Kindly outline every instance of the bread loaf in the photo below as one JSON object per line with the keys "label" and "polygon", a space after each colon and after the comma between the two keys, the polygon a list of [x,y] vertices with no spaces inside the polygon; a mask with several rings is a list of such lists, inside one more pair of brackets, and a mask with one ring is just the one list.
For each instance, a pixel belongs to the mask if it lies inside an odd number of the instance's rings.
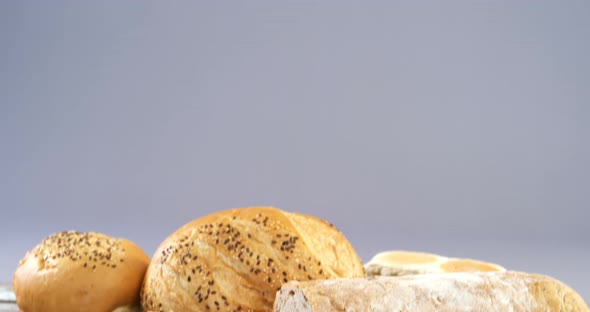
{"label": "bread loaf", "polygon": [[489,271],[507,271],[502,266],[492,263],[473,259],[451,258],[430,253],[406,251],[388,251],[376,254],[369,262],[365,264],[365,269],[367,276],[374,276],[378,275],[391,276],[399,276],[413,274],[456,272]]}
{"label": "bread loaf", "polygon": [[328,280],[301,282],[293,281],[283,285],[277,294],[274,306],[274,312],[292,312],[371,311],[375,312],[382,311],[494,311],[502,312],[507,311],[521,312],[542,311],[588,311],[588,307],[580,296],[570,288],[562,283],[547,276],[513,272],[461,272],[453,273],[409,275],[399,277],[383,276],[352,279],[348,278]]}
{"label": "bread loaf", "polygon": [[13,287],[17,303],[21,311],[65,312],[70,311],[121,311],[139,311],[139,293],[145,272],[150,260],[142,249],[129,240],[115,238],[102,234],[90,232],[86,233],[70,231],[49,235],[21,260],[13,278]]}
{"label": "bread loaf", "polygon": [[144,311],[272,311],[274,297],[280,286],[290,280],[308,280],[347,277],[364,277],[364,270],[358,255],[344,236],[330,223],[314,217],[267,207],[252,207],[217,212],[184,225],[161,244],[153,257],[147,272],[142,290],[142,304]]}

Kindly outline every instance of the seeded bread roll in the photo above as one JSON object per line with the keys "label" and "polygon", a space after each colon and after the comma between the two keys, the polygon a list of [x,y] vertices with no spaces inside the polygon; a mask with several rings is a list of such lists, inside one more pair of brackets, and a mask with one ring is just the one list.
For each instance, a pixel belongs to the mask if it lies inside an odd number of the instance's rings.
{"label": "seeded bread roll", "polygon": [[465,311],[476,312],[493,311],[534,312],[549,311],[588,312],[588,307],[579,294],[564,284],[547,276],[514,272],[461,272],[457,273],[439,273],[397,276],[378,276],[366,278],[298,282],[294,281],[283,285],[277,294],[274,306],[274,312],[352,312],[425,311]]}
{"label": "seeded bread roll", "polygon": [[61,311],[95,311],[99,312],[110,311],[131,311],[139,309],[139,293],[144,274],[149,263],[149,258],[142,249],[127,239],[118,239],[97,233],[84,233],[69,231],[51,235],[40,243],[21,260],[13,278],[13,288],[20,311],[42,311],[46,312]]}
{"label": "seeded bread roll", "polygon": [[282,284],[292,280],[309,280],[342,277],[364,277],[363,266],[357,254],[345,237],[330,223],[314,217],[295,213],[291,213],[268,207],[252,207],[217,212],[186,224],[166,239],[158,248],[147,271],[142,291],[142,307],[146,311],[272,311],[275,294]]}
{"label": "seeded bread roll", "polygon": [[395,250],[393,251],[381,252],[375,255],[369,262],[365,264],[365,269],[368,276],[384,275],[385,276],[398,276],[414,274],[435,273],[465,272],[482,271],[507,271],[502,266],[492,263],[479,260],[456,258],[450,258],[436,254],[420,252]]}

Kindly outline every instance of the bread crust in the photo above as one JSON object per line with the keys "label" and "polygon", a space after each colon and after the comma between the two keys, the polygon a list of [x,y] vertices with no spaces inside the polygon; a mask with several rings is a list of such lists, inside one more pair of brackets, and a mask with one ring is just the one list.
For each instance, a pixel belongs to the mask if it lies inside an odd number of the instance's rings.
{"label": "bread crust", "polygon": [[271,311],[276,291],[289,280],[307,280],[343,277],[364,277],[364,269],[358,256],[343,234],[326,221],[310,216],[286,212],[273,207],[249,207],[222,211],[211,214],[184,225],[162,242],[153,257],[147,272],[142,290],[142,306],[145,311],[207,311],[220,309],[226,311]]}
{"label": "bread crust", "polygon": [[94,232],[84,233],[68,231],[50,235],[29,252],[21,261],[13,277],[13,287],[18,305],[21,311],[97,311],[130,310],[139,305],[139,292],[145,271],[149,263],[149,258],[142,249],[129,240],[115,238]]}
{"label": "bread crust", "polygon": [[334,311],[469,311],[512,311],[516,312],[545,311],[588,311],[588,307],[579,294],[564,284],[548,276],[507,271],[508,272],[469,272],[411,275],[393,277],[389,276],[378,276],[366,278],[300,282],[294,281],[283,285],[277,294],[274,306],[274,312],[315,311],[329,312]]}

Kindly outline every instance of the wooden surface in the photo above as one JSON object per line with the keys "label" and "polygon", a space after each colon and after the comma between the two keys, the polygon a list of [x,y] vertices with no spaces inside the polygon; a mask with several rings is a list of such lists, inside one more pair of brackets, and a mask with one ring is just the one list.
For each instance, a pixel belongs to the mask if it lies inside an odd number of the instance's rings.
{"label": "wooden surface", "polygon": [[19,311],[17,307],[15,299],[14,294],[10,285],[11,284],[4,284],[0,283],[0,312],[17,312]]}

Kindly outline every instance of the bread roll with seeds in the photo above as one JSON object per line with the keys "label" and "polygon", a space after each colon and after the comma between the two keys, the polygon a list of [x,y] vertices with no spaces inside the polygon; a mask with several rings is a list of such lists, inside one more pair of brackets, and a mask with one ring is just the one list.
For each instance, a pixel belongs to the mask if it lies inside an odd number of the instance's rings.
{"label": "bread roll with seeds", "polygon": [[547,276],[517,272],[460,272],[456,273],[439,273],[397,276],[378,276],[366,278],[322,280],[323,281],[290,282],[282,286],[277,294],[274,306],[274,312],[341,312],[345,311],[382,312],[397,311],[401,312],[420,311],[428,312],[441,311],[459,311],[482,312],[486,311],[541,312],[555,311],[570,312],[588,312],[588,307],[580,295],[566,285]]}
{"label": "bread roll with seeds", "polygon": [[494,271],[506,271],[505,268],[497,264],[473,259],[451,258],[435,254],[420,252],[395,250],[395,251],[380,252],[373,257],[365,266],[367,276],[374,276],[378,275],[391,276],[398,276],[414,274],[436,273],[487,271],[493,272]]}
{"label": "bread roll with seeds", "polygon": [[272,311],[275,294],[281,285],[291,280],[307,280],[364,276],[363,266],[356,252],[341,232],[328,222],[311,216],[287,212],[271,207],[250,207],[217,212],[184,225],[165,240],[159,247],[153,257],[147,272],[142,290],[142,307],[146,311]]}
{"label": "bread roll with seeds", "polygon": [[118,311],[118,312],[139,310],[139,294],[142,280],[150,260],[142,249],[129,240],[115,238],[94,232],[84,233],[69,231],[50,235],[41,242],[21,260],[13,278],[13,288],[20,311],[66,312],[71,311]]}

